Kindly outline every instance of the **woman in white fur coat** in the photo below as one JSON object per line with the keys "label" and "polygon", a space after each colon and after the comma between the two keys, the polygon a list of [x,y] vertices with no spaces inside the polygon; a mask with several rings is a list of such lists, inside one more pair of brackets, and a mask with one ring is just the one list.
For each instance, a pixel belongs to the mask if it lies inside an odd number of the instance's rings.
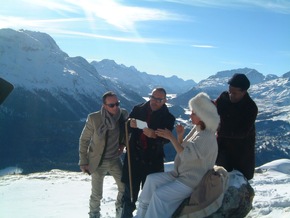
{"label": "woman in white fur coat", "polygon": [[139,204],[136,217],[139,218],[143,217],[148,218],[170,218],[174,212],[185,198],[189,197],[194,189],[199,183],[208,170],[212,169],[215,163],[218,151],[218,148],[215,134],[220,120],[217,110],[215,106],[206,93],[200,93],[189,101],[189,107],[192,113],[191,113],[190,117],[194,126],[187,136],[183,140],[184,131],[184,127],[180,125],[176,125],[177,138],[175,138],[171,131],[164,129],[160,129],[156,130],[156,134],[159,136],[170,140],[177,153],[174,162],[174,170],[168,172],[156,173],[148,175],[141,194],[139,198]]}

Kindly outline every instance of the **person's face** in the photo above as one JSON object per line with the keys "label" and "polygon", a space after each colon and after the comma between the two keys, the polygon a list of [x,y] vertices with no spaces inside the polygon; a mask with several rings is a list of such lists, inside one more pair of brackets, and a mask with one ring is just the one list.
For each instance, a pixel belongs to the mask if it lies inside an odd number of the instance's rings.
{"label": "person's face", "polygon": [[165,94],[161,91],[156,90],[154,91],[153,91],[150,97],[150,106],[152,111],[156,111],[160,109],[166,102],[166,98]]}
{"label": "person's face", "polygon": [[239,88],[234,87],[230,86],[229,87],[229,96],[230,100],[232,103],[236,103],[242,100],[242,99],[245,95],[246,94],[246,90],[242,90]]}
{"label": "person's face", "polygon": [[105,101],[105,105],[104,103],[103,105],[106,111],[107,110],[110,114],[114,115],[118,113],[119,109],[119,102],[117,97],[115,96],[108,96]]}
{"label": "person's face", "polygon": [[194,112],[193,110],[191,114],[190,115],[190,119],[191,117],[192,124],[198,125],[201,120],[200,119]]}

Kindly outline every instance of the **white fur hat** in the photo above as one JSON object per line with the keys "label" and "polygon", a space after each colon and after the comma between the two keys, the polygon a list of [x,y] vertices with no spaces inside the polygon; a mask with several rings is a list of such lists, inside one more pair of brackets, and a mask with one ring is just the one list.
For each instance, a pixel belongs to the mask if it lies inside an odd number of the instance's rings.
{"label": "white fur hat", "polygon": [[207,94],[203,92],[201,92],[191,99],[190,98],[189,104],[189,108],[205,123],[206,127],[206,129],[211,130],[215,132],[217,130],[220,120],[220,118],[217,112],[217,108],[216,107]]}

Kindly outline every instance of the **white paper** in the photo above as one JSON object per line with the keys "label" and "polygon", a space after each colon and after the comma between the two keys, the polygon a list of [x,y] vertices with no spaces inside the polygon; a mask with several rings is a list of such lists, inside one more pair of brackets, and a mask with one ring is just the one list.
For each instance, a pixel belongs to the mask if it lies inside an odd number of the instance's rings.
{"label": "white paper", "polygon": [[148,128],[147,123],[143,121],[136,119],[137,127],[140,129]]}

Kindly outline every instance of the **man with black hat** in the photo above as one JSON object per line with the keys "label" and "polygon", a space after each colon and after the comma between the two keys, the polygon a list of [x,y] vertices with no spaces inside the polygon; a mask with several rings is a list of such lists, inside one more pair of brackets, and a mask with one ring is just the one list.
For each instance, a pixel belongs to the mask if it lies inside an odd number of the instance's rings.
{"label": "man with black hat", "polygon": [[255,139],[256,135],[255,126],[255,122],[257,115],[258,109],[254,101],[252,100],[247,91],[250,86],[250,82],[244,74],[234,74],[232,78],[228,82],[229,86],[229,90],[222,93],[215,101],[220,118],[220,124],[217,132],[218,148],[218,155],[216,164],[224,167],[227,171],[238,170],[249,180],[253,178],[255,166]]}

